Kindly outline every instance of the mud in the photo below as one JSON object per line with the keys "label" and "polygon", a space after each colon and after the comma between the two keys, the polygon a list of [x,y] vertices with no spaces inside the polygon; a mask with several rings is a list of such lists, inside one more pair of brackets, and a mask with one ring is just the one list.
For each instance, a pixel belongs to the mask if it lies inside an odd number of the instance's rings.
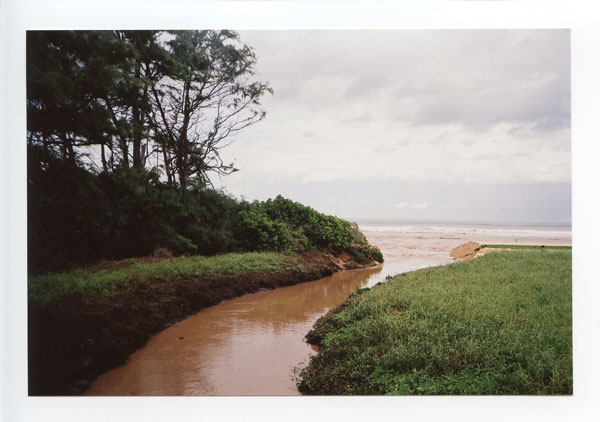
{"label": "mud", "polygon": [[456,259],[464,260],[468,260],[473,258],[477,256],[479,249],[481,245],[479,243],[470,241],[455,248],[450,252],[450,256]]}
{"label": "mud", "polygon": [[29,395],[77,395],[83,393],[99,375],[124,363],[130,354],[144,345],[152,335],[202,309],[232,298],[259,291],[323,278],[338,270],[365,267],[346,254],[335,256],[316,251],[301,254],[299,259],[305,269],[273,274],[257,273],[238,276],[231,275],[193,280],[186,279],[168,282],[157,280],[147,283],[134,293],[122,292],[107,296],[92,294],[73,294],[65,296],[43,307],[29,303],[28,312]]}

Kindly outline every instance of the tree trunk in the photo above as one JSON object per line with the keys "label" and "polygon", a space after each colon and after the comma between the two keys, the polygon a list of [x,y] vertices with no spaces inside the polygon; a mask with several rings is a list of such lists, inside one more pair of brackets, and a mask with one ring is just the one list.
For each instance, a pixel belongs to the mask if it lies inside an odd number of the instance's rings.
{"label": "tree trunk", "polygon": [[[142,129],[143,125],[142,118],[142,114],[138,104],[134,104],[132,108],[133,132],[133,168],[138,169],[142,169],[142,155],[141,151],[142,135]],[[134,78],[139,81],[140,75],[141,62],[138,60],[136,60],[134,72]]]}
{"label": "tree trunk", "polygon": [[183,100],[184,104],[183,113],[183,120],[179,138],[179,151],[178,168],[180,187],[182,192],[186,191],[188,183],[188,171],[187,173],[189,158],[189,154],[188,129],[192,111],[190,105],[190,100],[191,80],[186,80],[184,84],[183,94],[184,96]]}
{"label": "tree trunk", "polygon": [[101,160],[104,172],[108,172],[107,164],[105,156],[105,148],[104,143],[101,143]]}
{"label": "tree trunk", "polygon": [[129,151],[127,143],[122,139],[120,138],[119,146],[121,150],[122,155],[122,159],[120,163],[122,165],[126,168],[129,168]]}
{"label": "tree trunk", "polygon": [[62,141],[62,147],[61,147],[63,158],[67,161],[74,163],[75,161],[75,155],[73,146],[72,141],[65,131],[63,134]]}
{"label": "tree trunk", "polygon": [[168,156],[166,144],[165,142],[161,142],[161,146],[163,154],[164,166],[167,177],[168,184],[173,187],[173,179],[169,162],[169,158]]}

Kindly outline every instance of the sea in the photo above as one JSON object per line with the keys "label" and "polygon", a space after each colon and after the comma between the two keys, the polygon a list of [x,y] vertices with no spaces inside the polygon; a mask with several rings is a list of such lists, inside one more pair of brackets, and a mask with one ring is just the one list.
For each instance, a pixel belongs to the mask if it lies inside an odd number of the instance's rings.
{"label": "sea", "polygon": [[385,261],[382,272],[378,278],[431,266],[445,265],[454,261],[450,256],[451,249],[471,241],[483,244],[536,245],[551,245],[570,246],[572,241],[572,231],[571,224],[493,222],[399,220],[393,219],[350,219],[358,224],[360,229],[371,244],[379,247],[384,255]]}

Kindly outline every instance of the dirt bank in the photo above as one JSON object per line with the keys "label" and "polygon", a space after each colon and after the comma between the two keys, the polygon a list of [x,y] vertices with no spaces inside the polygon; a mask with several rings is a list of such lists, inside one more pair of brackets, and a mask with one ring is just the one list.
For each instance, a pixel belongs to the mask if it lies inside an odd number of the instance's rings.
{"label": "dirt bank", "polygon": [[490,248],[475,242],[468,242],[455,248],[451,251],[450,256],[457,260],[466,261],[478,257],[482,256],[490,252],[497,251],[502,251],[514,249],[509,246],[508,244],[506,248],[497,248],[499,247]]}
{"label": "dirt bank", "polygon": [[463,260],[468,260],[474,258],[478,255],[479,249],[481,245],[478,243],[470,241],[455,248],[450,252],[450,256],[456,259]]}
{"label": "dirt bank", "polygon": [[342,269],[350,269],[371,265],[364,262],[360,264],[346,253],[336,256],[315,251],[299,255],[300,267],[283,273],[256,273],[239,276],[231,275],[165,282],[160,280],[151,281],[134,293],[120,292],[107,296],[96,294],[72,294],[64,296],[43,307],[29,303],[28,314],[29,395],[77,395],[85,391],[97,376],[124,363],[132,352],[143,346],[152,335],[172,324],[202,309],[228,299],[255,292],[322,278]]}

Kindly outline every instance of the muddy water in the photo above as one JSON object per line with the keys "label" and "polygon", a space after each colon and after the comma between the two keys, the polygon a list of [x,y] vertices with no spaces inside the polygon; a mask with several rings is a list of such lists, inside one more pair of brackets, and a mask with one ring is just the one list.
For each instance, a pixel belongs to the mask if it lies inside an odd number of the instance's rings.
{"label": "muddy water", "polygon": [[303,338],[317,318],[329,308],[342,302],[357,288],[376,282],[381,269],[379,268],[339,272],[320,280],[240,297],[206,309],[174,325],[152,337],[146,346],[132,355],[126,365],[106,373],[97,380],[87,394],[97,395],[298,395],[293,378],[294,366],[305,363],[312,350]]}
{"label": "muddy water", "polygon": [[418,226],[361,226],[370,242],[382,249],[386,259],[385,264],[376,268],[340,272],[320,280],[240,297],[206,309],[164,330],[151,338],[146,346],[133,354],[125,365],[104,374],[94,382],[87,395],[298,395],[294,378],[295,368],[303,367],[314,352],[303,338],[317,319],[329,309],[343,302],[356,288],[370,286],[385,280],[386,276],[430,266],[446,264],[453,261],[448,255],[451,249],[470,240],[489,243],[570,244],[570,231],[559,232],[526,228],[485,228],[477,230],[462,227]]}

